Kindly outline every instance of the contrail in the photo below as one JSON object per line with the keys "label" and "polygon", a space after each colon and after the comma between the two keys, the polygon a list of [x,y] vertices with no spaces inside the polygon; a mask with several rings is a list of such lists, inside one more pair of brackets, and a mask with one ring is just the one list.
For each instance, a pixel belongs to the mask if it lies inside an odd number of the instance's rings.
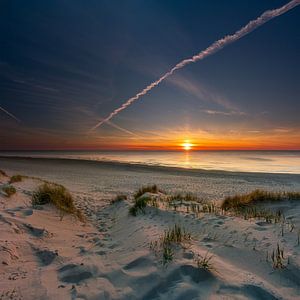
{"label": "contrail", "polygon": [[19,119],[11,113],[7,111],[7,110],[0,106],[0,110],[2,111],[15,120],[15,121],[20,122],[22,121]]}
{"label": "contrail", "polygon": [[217,52],[222,49],[226,46],[238,40],[264,24],[274,18],[283,14],[287,12],[295,7],[300,4],[300,0],[293,0],[281,7],[276,9],[266,11],[260,16],[256,19],[251,21],[246,25],[232,35],[228,35],[223,38],[216,41],[207,48],[199,53],[190,58],[183,60],[176,65],[157,80],[153,82],[141,91],[134,96],[130,98],[118,108],[112,112],[104,119],[95,125],[92,129],[96,129],[104,123],[108,121],[120,112],[125,109],[141,97],[147,94],[151,90],[174,73],[176,71],[184,67],[189,64],[194,63],[207,57]]}
{"label": "contrail", "polygon": [[[126,129],[122,127],[121,127],[114,123],[108,120],[104,122],[108,123],[107,124],[119,130],[124,132],[137,138],[138,137],[139,137],[138,135],[133,132]],[[89,131],[89,133],[98,127],[99,126],[96,126],[92,127]],[[103,119],[99,122],[101,122],[105,119]]]}

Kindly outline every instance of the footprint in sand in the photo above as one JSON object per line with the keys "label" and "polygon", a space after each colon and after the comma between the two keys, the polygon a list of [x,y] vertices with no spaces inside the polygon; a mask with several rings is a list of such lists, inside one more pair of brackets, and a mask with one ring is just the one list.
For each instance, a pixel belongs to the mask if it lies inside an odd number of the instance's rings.
{"label": "footprint in sand", "polygon": [[67,264],[58,270],[59,278],[60,281],[68,283],[75,283],[75,284],[79,283],[84,280],[91,278],[93,275],[87,266],[81,265],[71,264]]}
{"label": "footprint in sand", "polygon": [[36,237],[47,237],[52,235],[46,230],[41,228],[39,228],[35,227],[30,224],[24,224],[25,229],[27,229],[27,232]]}
{"label": "footprint in sand", "polygon": [[51,264],[55,259],[57,256],[58,258],[58,253],[56,251],[52,251],[47,249],[42,250],[40,249],[35,249],[35,253],[42,265],[43,266],[47,266]]}

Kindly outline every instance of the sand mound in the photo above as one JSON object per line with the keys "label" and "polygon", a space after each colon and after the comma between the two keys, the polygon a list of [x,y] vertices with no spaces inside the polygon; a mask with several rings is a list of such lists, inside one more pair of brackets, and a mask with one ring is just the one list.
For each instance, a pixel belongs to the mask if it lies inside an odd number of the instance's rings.
{"label": "sand mound", "polygon": [[[0,299],[152,299],[296,299],[300,297],[300,257],[297,232],[300,221],[300,204],[295,202],[285,203],[284,207],[285,223],[268,223],[258,219],[248,220],[232,215],[220,215],[216,213],[198,213],[190,209],[191,202],[183,201],[184,208],[180,210],[168,205],[159,205],[159,201],[165,201],[164,197],[150,194],[151,199],[156,199],[157,205],[152,207],[150,202],[144,212],[140,212],[134,217],[128,213],[133,199],[125,200],[110,205],[108,201],[92,201],[87,192],[76,193],[76,202],[88,216],[88,224],[81,223],[73,217],[67,215],[61,220],[59,213],[49,205],[42,209],[32,208],[30,201],[31,192],[41,183],[31,179],[18,182],[17,191],[13,201],[0,194]],[[149,247],[162,240],[167,231],[174,227],[175,223],[192,237],[181,243],[170,242],[171,258],[166,262],[163,257],[163,247]],[[277,250],[277,244],[283,253],[284,269],[274,269],[272,259],[272,251]],[[211,256],[208,262],[204,260]]]}

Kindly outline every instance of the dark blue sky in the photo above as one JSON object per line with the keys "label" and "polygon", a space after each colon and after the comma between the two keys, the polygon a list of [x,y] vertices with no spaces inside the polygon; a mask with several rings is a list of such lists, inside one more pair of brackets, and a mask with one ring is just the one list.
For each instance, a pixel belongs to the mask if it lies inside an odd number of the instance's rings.
{"label": "dark blue sky", "polygon": [[212,56],[195,64],[187,66],[112,120],[117,125],[136,134],[133,135],[109,125],[105,125],[91,134],[87,134],[89,128],[178,62],[199,52],[224,35],[231,34],[266,10],[276,8],[288,2],[276,0],[181,1],[169,0],[104,1],[100,0],[47,0],[43,1],[0,0],[0,106],[22,121],[18,122],[0,110],[0,149],[77,148],[118,148],[164,145],[172,145],[179,139],[190,139],[200,145],[217,145],[221,136],[224,145],[237,145],[238,140],[247,148],[283,148],[300,149],[300,6],[271,21],[245,37]]}

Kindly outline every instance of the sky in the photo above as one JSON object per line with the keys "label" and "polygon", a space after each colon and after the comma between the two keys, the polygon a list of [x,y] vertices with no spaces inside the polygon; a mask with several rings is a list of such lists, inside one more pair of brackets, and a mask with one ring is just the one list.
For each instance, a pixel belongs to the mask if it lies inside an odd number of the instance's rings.
{"label": "sky", "polygon": [[200,52],[217,40],[236,31],[267,10],[282,6],[289,1],[271,0],[186,1],[182,0],[44,0],[0,0],[0,150],[63,149],[118,149],[177,150],[185,142],[191,143],[194,149],[213,150],[246,149],[300,149],[300,6],[272,20],[246,36],[211,56],[179,70],[135,103],[95,130],[89,130],[130,98],[157,79],[177,63]]}

